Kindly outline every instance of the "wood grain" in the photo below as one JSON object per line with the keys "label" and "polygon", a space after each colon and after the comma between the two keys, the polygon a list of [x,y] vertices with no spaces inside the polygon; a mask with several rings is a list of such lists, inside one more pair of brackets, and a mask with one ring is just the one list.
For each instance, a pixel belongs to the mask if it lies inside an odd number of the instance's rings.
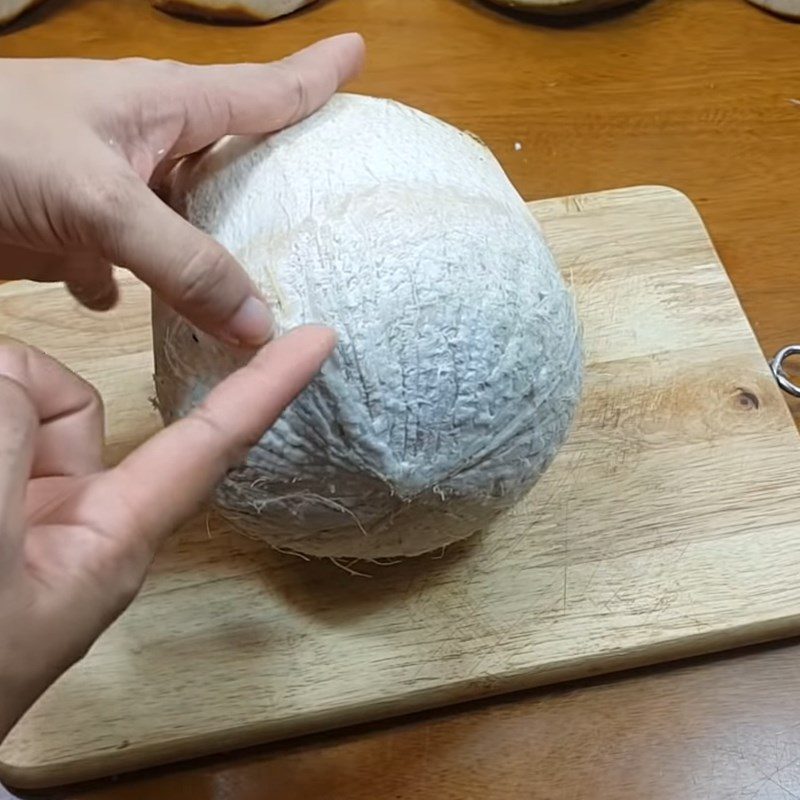
{"label": "wood grain", "polygon": [[[215,28],[172,19],[149,9],[143,0],[51,0],[0,40],[0,55],[114,57],[134,54],[199,62],[274,58],[321,36],[356,28],[365,34],[371,51],[367,71],[354,90],[397,97],[475,131],[494,149],[522,194],[531,198],[572,194],[638,183],[666,183],[683,189],[699,207],[766,354],[800,337],[796,300],[800,293],[797,157],[800,126],[799,27],[763,13],[742,0],[654,0],[628,13],[551,26],[498,13],[472,0],[424,0],[403,16],[396,0],[329,0],[271,26],[252,29]],[[143,781],[79,793],[81,798],[272,798],[402,798],[573,799],[786,798],[799,793],[800,647],[789,647],[605,683],[514,698],[373,731],[367,730],[160,773]]]}
{"label": "wood grain", "polygon": [[792,800],[800,781],[797,699],[800,690],[797,645],[691,662],[678,668],[652,670],[560,688],[514,696],[410,719],[243,753],[158,772],[134,780],[69,794],[72,800],[140,800],[144,798],[234,798],[238,800],[310,800],[438,799],[567,800]]}
{"label": "wood grain", "polygon": [[[53,785],[446,704],[800,633],[800,505],[794,476],[800,472],[800,442],[796,429],[697,213],[683,194],[655,186],[538,202],[533,208],[572,287],[585,333],[587,381],[578,421],[567,445],[529,497],[480,536],[436,558],[423,558],[373,571],[371,579],[353,577],[327,562],[306,562],[272,553],[201,514],[159,554],[142,594],[81,662],[53,687],[0,746],[0,775],[19,787]],[[112,454],[118,457],[159,427],[149,397],[153,394],[148,292],[129,278],[118,313],[77,315],[74,301],[58,286],[16,284],[0,289],[0,317],[7,332],[48,352],[91,380],[104,395]]]}

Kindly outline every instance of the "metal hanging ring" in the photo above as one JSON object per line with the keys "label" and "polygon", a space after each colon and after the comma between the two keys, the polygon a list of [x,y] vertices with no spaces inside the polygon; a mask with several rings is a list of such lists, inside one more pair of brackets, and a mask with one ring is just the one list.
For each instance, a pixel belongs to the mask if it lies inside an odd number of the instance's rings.
{"label": "metal hanging ring", "polygon": [[783,391],[794,397],[800,398],[800,388],[791,381],[783,367],[785,361],[789,358],[795,356],[800,355],[800,345],[790,345],[781,349],[775,356],[770,364],[771,370],[778,384]]}

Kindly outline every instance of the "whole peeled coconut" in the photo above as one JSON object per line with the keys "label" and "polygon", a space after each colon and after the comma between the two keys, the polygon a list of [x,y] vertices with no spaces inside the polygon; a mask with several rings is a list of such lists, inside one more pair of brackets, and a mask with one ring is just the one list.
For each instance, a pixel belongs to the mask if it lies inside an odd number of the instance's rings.
{"label": "whole peeled coconut", "polygon": [[[170,201],[187,219],[219,240],[238,258],[274,306],[281,331],[306,323],[323,323],[339,331],[339,347],[312,384],[219,486],[215,503],[240,529],[279,548],[310,555],[370,559],[417,555],[469,536],[525,494],[547,468],[567,434],[578,400],[582,374],[580,336],[573,301],[537,223],[489,150],[475,138],[421,112],[389,100],[338,94],[316,114],[287,130],[264,138],[232,138],[180,164],[172,180]],[[166,422],[184,415],[241,362],[242,355],[199,331],[158,301],[153,308],[157,401]]]}

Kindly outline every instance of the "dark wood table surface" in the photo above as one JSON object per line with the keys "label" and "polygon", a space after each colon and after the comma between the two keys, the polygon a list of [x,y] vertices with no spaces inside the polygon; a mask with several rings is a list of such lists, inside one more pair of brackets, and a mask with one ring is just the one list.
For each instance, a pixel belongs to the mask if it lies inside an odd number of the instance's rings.
{"label": "dark wood table surface", "polygon": [[[800,337],[800,27],[767,14],[741,0],[656,0],[574,24],[537,22],[498,13],[472,0],[325,0],[290,18],[262,27],[217,27],[173,19],[151,9],[146,0],[52,0],[0,38],[1,56],[155,57],[200,62],[273,59],[325,35],[356,29],[366,36],[370,52],[367,69],[354,90],[403,100],[475,132],[495,151],[523,196],[532,199],[646,183],[668,184],[684,191],[699,207],[767,355]],[[446,800],[458,798],[569,800],[687,800],[697,798],[800,799],[800,643],[786,644],[526,694],[180,766],[65,793],[72,800],[167,798],[259,800]]]}

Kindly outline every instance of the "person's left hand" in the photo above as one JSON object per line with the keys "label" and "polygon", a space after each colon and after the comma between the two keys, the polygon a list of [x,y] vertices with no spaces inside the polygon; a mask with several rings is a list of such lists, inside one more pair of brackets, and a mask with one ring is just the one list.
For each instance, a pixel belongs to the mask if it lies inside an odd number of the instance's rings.
{"label": "person's left hand", "polygon": [[103,469],[101,454],[103,435],[103,405],[94,389],[53,359],[20,343],[0,344],[0,741],[30,704],[62,672],[83,655],[96,638],[134,598],[160,541],[196,509],[229,467],[244,455],[316,373],[335,345],[335,334],[325,327],[302,327],[264,347],[250,362],[218,385],[192,414],[151,438],[113,469]]}

